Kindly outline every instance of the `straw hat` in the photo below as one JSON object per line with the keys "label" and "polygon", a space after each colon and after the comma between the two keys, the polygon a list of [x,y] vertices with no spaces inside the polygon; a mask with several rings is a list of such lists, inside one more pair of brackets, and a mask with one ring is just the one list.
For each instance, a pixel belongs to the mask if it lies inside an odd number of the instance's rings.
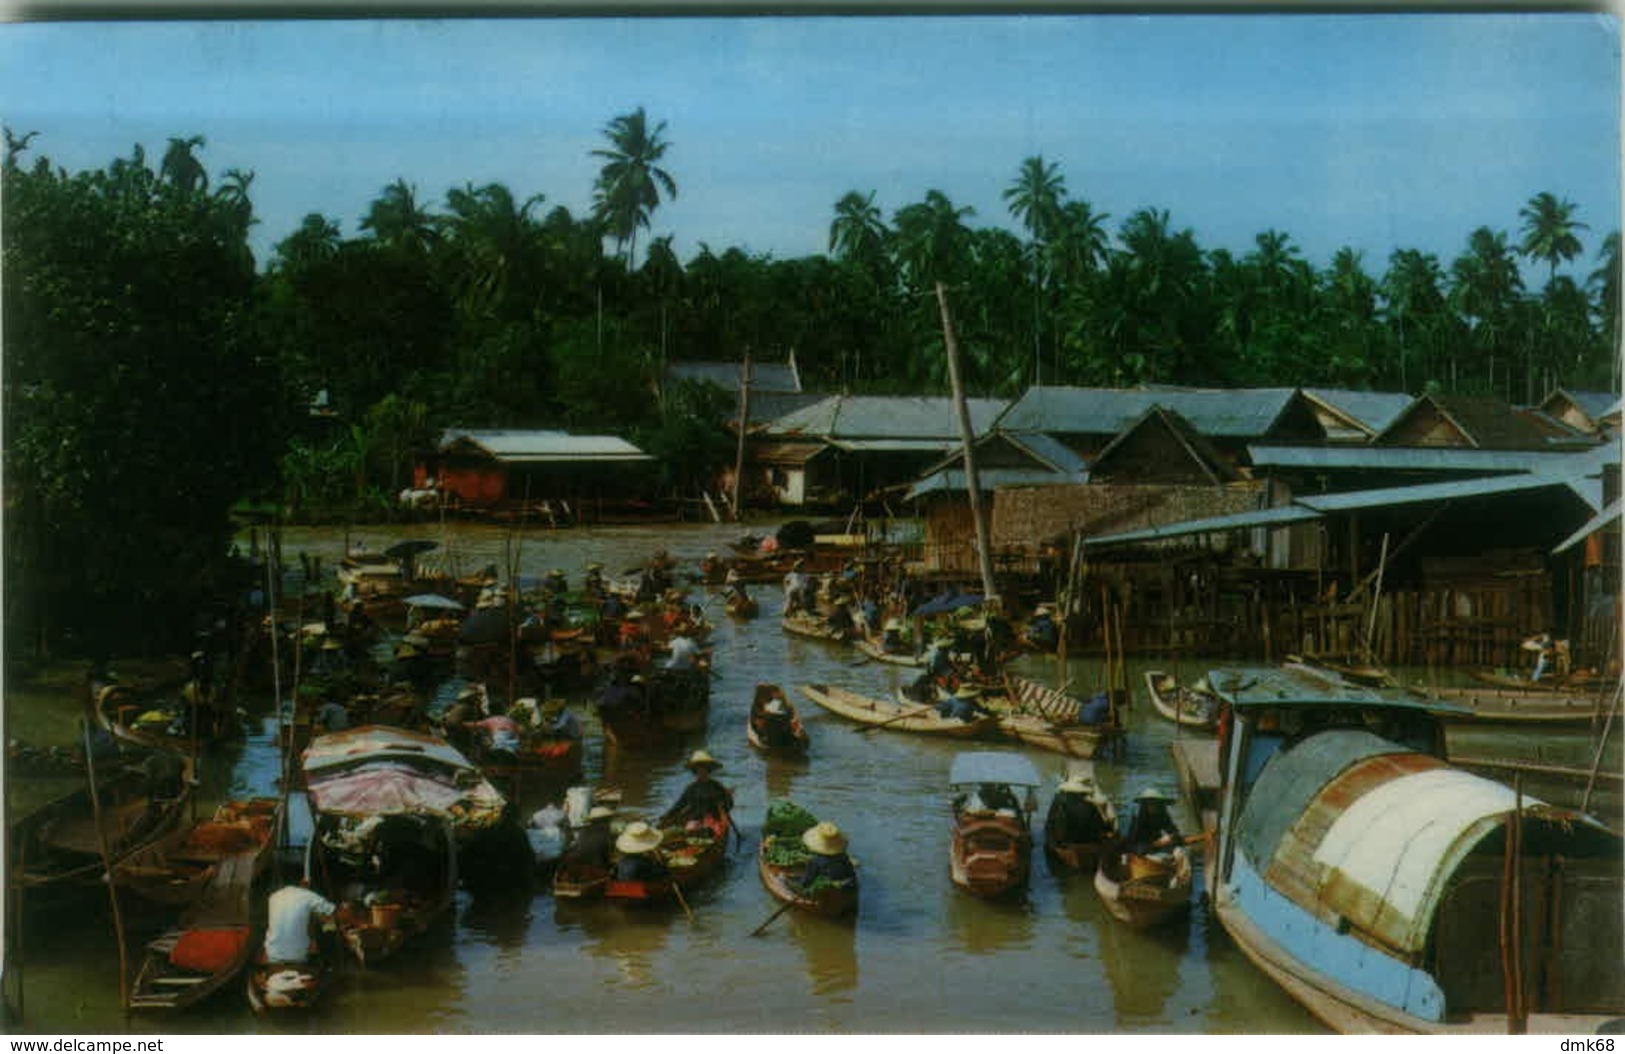
{"label": "straw hat", "polygon": [[555,716],[563,712],[565,708],[565,700],[558,698],[554,698],[548,700],[540,705],[539,712],[545,716]]}
{"label": "straw hat", "polygon": [[883,625],[883,629],[888,630],[901,630],[905,628],[904,622],[899,618],[894,616],[886,620]]}
{"label": "straw hat", "polygon": [[684,765],[691,770],[703,766],[709,766],[713,771],[723,768],[722,764],[711,756],[704,748],[695,750]]}
{"label": "straw hat", "polygon": [[658,847],[663,839],[662,833],[641,820],[629,825],[617,838],[615,845],[620,852],[632,855],[646,853]]}
{"label": "straw hat", "polygon": [[602,570],[606,566],[602,563],[597,561],[593,561],[586,564],[586,570],[591,571],[595,571]]}
{"label": "straw hat", "polygon": [[1146,801],[1151,800],[1167,802],[1171,802],[1175,799],[1157,786],[1145,786],[1135,796],[1135,801]]}
{"label": "straw hat", "polygon": [[475,684],[469,684],[460,691],[456,697],[458,701],[466,700],[480,697],[483,693],[482,686]]}
{"label": "straw hat", "polygon": [[615,815],[615,811],[608,807],[600,805],[595,805],[589,811],[586,817],[587,822],[594,822],[600,820],[606,820],[611,818]]}
{"label": "straw hat", "polygon": [[980,631],[986,629],[986,619],[979,616],[964,619],[960,624],[961,628],[970,631]]}
{"label": "straw hat", "polygon": [[718,552],[714,551],[709,551],[706,555],[706,559],[713,559],[713,560],[718,558]]}
{"label": "straw hat", "polygon": [[1074,775],[1062,782],[1057,788],[1060,792],[1084,794],[1089,794],[1096,788],[1093,779],[1089,777]]}
{"label": "straw hat", "polygon": [[1052,604],[1046,603],[1041,603],[1034,609],[1034,616],[1045,615],[1053,615],[1055,612],[1055,608]]}
{"label": "straw hat", "polygon": [[805,831],[802,836],[802,843],[816,855],[838,855],[844,852],[848,843],[847,838],[834,823],[825,821],[818,824]]}
{"label": "straw hat", "polygon": [[331,651],[343,650],[343,644],[339,640],[329,637],[322,643],[322,650]]}
{"label": "straw hat", "polygon": [[644,612],[638,608],[633,608],[625,614],[624,619],[635,621],[643,619],[645,616]]}
{"label": "straw hat", "polygon": [[1204,676],[1199,678],[1192,686],[1193,691],[1200,694],[1213,694],[1211,686],[1207,677]]}
{"label": "straw hat", "polygon": [[973,685],[965,684],[956,689],[954,693],[955,698],[964,699],[974,699],[979,698],[983,694],[981,689]]}

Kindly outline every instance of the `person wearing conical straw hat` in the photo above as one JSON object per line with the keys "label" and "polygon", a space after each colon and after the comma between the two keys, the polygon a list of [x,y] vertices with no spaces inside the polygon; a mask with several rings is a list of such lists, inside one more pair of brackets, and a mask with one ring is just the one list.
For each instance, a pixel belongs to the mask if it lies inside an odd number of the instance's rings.
{"label": "person wearing conical straw hat", "polygon": [[830,886],[850,886],[856,883],[857,878],[854,864],[846,852],[848,839],[833,822],[824,821],[809,828],[802,835],[802,844],[813,854],[797,885],[805,895]]}
{"label": "person wearing conical straw hat", "polygon": [[1115,819],[1108,811],[1109,805],[1099,797],[1092,775],[1085,773],[1073,773],[1059,785],[1046,825],[1055,827],[1058,842],[1096,844],[1116,835]]}
{"label": "person wearing conical straw hat", "polygon": [[661,832],[643,821],[637,821],[628,825],[615,840],[615,847],[620,855],[616,867],[616,879],[623,881],[639,881],[649,883],[667,883],[671,881],[670,871],[657,853],[663,839]]}
{"label": "person wearing conical straw hat", "polygon": [[1174,799],[1159,787],[1147,785],[1135,795],[1135,809],[1125,836],[1125,842],[1130,852],[1141,855],[1178,845],[1182,836],[1169,811],[1169,804]]}
{"label": "person wearing conical straw hat", "polygon": [[660,818],[659,826],[666,827],[676,825],[694,826],[711,817],[720,817],[725,820],[733,808],[734,800],[732,791],[711,777],[723,765],[702,748],[694,751],[685,765],[693,774],[693,779],[670,809]]}
{"label": "person wearing conical straw hat", "polygon": [[607,871],[611,860],[611,851],[616,843],[610,827],[610,821],[614,815],[614,810],[605,806],[597,805],[592,807],[585,818],[586,823],[572,838],[571,842],[561,858],[561,864],[573,867]]}
{"label": "person wearing conical straw hat", "polygon": [[937,711],[940,716],[968,723],[988,714],[987,710],[980,705],[981,690],[971,685],[961,685],[952,696],[938,704]]}

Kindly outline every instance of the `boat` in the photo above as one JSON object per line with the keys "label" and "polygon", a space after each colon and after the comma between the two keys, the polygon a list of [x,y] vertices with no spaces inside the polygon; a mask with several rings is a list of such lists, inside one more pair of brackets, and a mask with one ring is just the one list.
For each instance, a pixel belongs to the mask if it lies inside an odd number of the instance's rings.
{"label": "boat", "polygon": [[367,726],[317,737],[301,758],[315,820],[306,868],[312,887],[340,906],[335,918],[341,942],[364,964],[387,958],[449,911],[457,883],[459,854],[467,853],[479,860],[489,844],[502,845],[510,833],[523,837],[512,822],[507,802],[468,759],[448,744],[431,736],[385,726]]}
{"label": "boat", "polygon": [[1099,858],[1094,879],[1095,890],[1113,917],[1135,929],[1147,929],[1168,923],[1188,912],[1192,902],[1194,886],[1190,854],[1182,847],[1170,852],[1144,855],[1128,852],[1109,852]]}
{"label": "boat", "polygon": [[676,898],[679,890],[685,890],[703,883],[718,873],[725,862],[727,839],[731,825],[726,813],[708,815],[693,830],[679,826],[660,829],[661,841],[658,851],[669,872],[669,881],[650,882],[609,877],[602,894],[606,899],[628,903],[654,905],[665,904]]}
{"label": "boat", "polygon": [[186,683],[175,696],[160,698],[119,683],[93,680],[90,687],[92,717],[101,728],[119,740],[147,750],[164,750],[176,753],[190,753],[195,743],[211,741],[236,725],[236,715],[217,705],[217,701],[190,682]]}
{"label": "boat", "polygon": [[726,614],[730,617],[741,620],[748,620],[756,618],[761,610],[758,601],[754,598],[737,594],[731,594],[726,600],[724,605]]}
{"label": "boat", "polygon": [[774,899],[806,913],[832,919],[853,916],[858,909],[859,885],[827,885],[806,894],[800,890],[798,880],[805,868],[809,853],[802,845],[798,836],[764,834],[758,849],[758,873],[763,885]]}
{"label": "boat", "polygon": [[279,803],[273,799],[260,799],[244,812],[263,823],[242,849],[221,856],[210,866],[205,884],[175,926],[147,944],[129,995],[129,1009],[140,1011],[177,1011],[199,1003],[237,978],[259,950],[257,940],[264,921],[257,917],[256,906],[272,854],[268,848],[280,819]]}
{"label": "boat", "polygon": [[1093,872],[1102,855],[1115,850],[1120,840],[1115,808],[1094,784],[1092,763],[1085,761],[1072,766],[1059,786],[1047,812],[1044,825],[1044,848],[1049,859],[1067,869],[1085,873]]}
{"label": "boat", "polygon": [[1519,673],[1502,670],[1475,669],[1467,671],[1472,678],[1482,684],[1494,687],[1544,693],[1579,692],[1595,691],[1605,687],[1605,683],[1594,671],[1577,671],[1569,676],[1555,673],[1538,681],[1531,680],[1529,676]]}
{"label": "boat", "polygon": [[326,955],[318,955],[301,964],[267,964],[261,951],[257,953],[247,974],[246,993],[251,1008],[256,1014],[308,1011],[318,1005],[328,986],[332,971],[332,963]]}
{"label": "boat", "polygon": [[[808,753],[810,738],[791,703],[778,685],[760,683],[756,688],[746,725],[747,740],[755,748],[767,754],[787,757],[804,758]],[[782,712],[777,718],[766,712],[766,708],[775,701]]]}
{"label": "boat", "polygon": [[1080,716],[1086,713],[1086,702],[1062,691],[1050,688],[1034,680],[1006,673],[1003,684],[1006,708],[997,717],[997,728],[1000,733],[1032,747],[1078,759],[1092,759],[1124,733],[1114,708],[1108,708],[1106,722],[1092,724],[1080,723]]}
{"label": "boat", "polygon": [[[1417,689],[1429,696],[1468,708],[1471,712],[1465,715],[1443,715],[1445,720],[1514,725],[1587,724],[1600,719],[1606,711],[1606,705],[1599,707],[1599,698],[1576,693],[1483,686]],[[1605,705],[1610,695],[1605,694],[1601,698]]]}
{"label": "boat", "polygon": [[172,775],[160,776],[151,771],[111,763],[96,775],[95,798],[89,785],[59,797],[18,820],[10,827],[9,855],[17,864],[16,880],[27,888],[100,886],[107,867],[114,869],[164,840],[179,827],[193,792],[191,760],[165,752],[151,754],[148,762],[171,767]]}
{"label": "boat", "polygon": [[584,901],[602,899],[612,876],[611,872],[602,868],[588,865],[573,865],[567,862],[561,862],[554,872],[551,881],[551,891],[556,900]]}
{"label": "boat", "polygon": [[1156,713],[1180,727],[1208,732],[1216,731],[1219,719],[1219,701],[1209,693],[1181,685],[1175,675],[1159,670],[1145,671],[1144,678],[1148,696]]}
{"label": "boat", "polygon": [[872,659],[889,664],[918,669],[925,666],[924,656],[908,652],[887,651],[879,641],[863,636],[858,636],[852,640],[857,649]]}
{"label": "boat", "polygon": [[[950,786],[955,792],[950,850],[950,875],[954,884],[980,897],[992,898],[1024,890],[1029,877],[1032,840],[1028,817],[1034,806],[1033,791],[1041,781],[1037,771],[1023,755],[1003,752],[964,752],[955,757],[950,770]],[[1025,792],[1025,801],[1018,796],[1017,787]]]}
{"label": "boat", "polygon": [[210,819],[182,828],[127,857],[113,868],[116,883],[152,903],[170,906],[184,906],[193,903],[212,880],[221,863],[247,853],[255,861],[256,879],[269,867],[272,854],[267,851],[278,830],[280,802],[274,798],[257,798],[223,803]]}
{"label": "boat", "polygon": [[911,733],[966,739],[982,738],[992,734],[1000,720],[992,714],[969,721],[941,717],[934,704],[919,705],[869,697],[835,686],[820,684],[810,684],[799,687],[802,694],[826,710],[864,725]]}
{"label": "boat", "polygon": [[607,741],[623,747],[641,747],[665,741],[676,735],[704,730],[707,724],[710,695],[710,674],[708,669],[678,670],[655,667],[635,677],[637,702],[611,707],[600,704],[599,715]]}
{"label": "boat", "polygon": [[826,620],[820,617],[803,613],[783,615],[780,625],[787,634],[833,643],[846,643],[850,638],[850,634],[845,631],[831,629]]}
{"label": "boat", "polygon": [[1233,716],[1220,745],[1218,810],[1202,868],[1213,914],[1249,960],[1324,1023],[1341,1032],[1399,1034],[1596,1033],[1625,1015],[1622,837],[1588,814],[1557,807],[1446,763],[1442,718],[1465,716],[1468,709],[1401,688],[1374,688],[1304,668],[1241,667],[1212,671],[1208,679]]}

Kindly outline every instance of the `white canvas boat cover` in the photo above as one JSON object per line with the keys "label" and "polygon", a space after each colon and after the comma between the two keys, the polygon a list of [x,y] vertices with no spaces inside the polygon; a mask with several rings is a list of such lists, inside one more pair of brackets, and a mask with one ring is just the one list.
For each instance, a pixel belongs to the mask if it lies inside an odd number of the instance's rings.
{"label": "white canvas boat cover", "polygon": [[301,757],[305,773],[312,776],[327,769],[392,758],[419,761],[424,768],[440,767],[453,770],[478,771],[460,752],[443,741],[430,736],[386,726],[370,725],[316,737]]}
{"label": "white canvas boat cover", "polygon": [[[1409,954],[1424,950],[1433,916],[1449,878],[1475,845],[1516,809],[1515,792],[1504,785],[1458,770],[1443,767],[1398,776],[1353,799],[1328,827],[1312,857],[1322,867],[1319,894],[1322,905]],[[1337,779],[1322,790],[1322,798],[1338,796]],[[1525,796],[1524,809],[1544,807],[1544,802]]]}

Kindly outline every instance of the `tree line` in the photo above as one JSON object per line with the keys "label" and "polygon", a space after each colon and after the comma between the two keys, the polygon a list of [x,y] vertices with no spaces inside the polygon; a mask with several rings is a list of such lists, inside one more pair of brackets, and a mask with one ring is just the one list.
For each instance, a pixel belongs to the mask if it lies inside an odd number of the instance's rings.
{"label": "tree line", "polygon": [[[445,427],[551,427],[623,434],[656,455],[668,490],[687,491],[731,460],[731,442],[711,425],[727,412],[728,392],[658,383],[668,361],[795,357],[808,389],[942,393],[948,385],[932,288],[939,279],[950,287],[968,387],[978,394],[1013,396],[1032,383],[1102,385],[1171,382],[1228,386],[1311,384],[1417,392],[1429,386],[1531,402],[1552,386],[1612,387],[1618,334],[1619,232],[1602,238],[1585,282],[1557,270],[1584,257],[1587,231],[1571,202],[1540,192],[1519,212],[1517,234],[1479,227],[1450,262],[1412,248],[1395,249],[1379,271],[1346,247],[1318,270],[1283,231],[1264,230],[1244,255],[1205,247],[1165,209],[1143,208],[1117,222],[1069,192],[1058,164],[1026,157],[1002,194],[1015,228],[988,225],[935,189],[889,213],[858,189],[833,202],[827,253],[786,260],[706,245],[682,262],[667,235],[639,241],[680,182],[665,166],[667,127],[638,108],[605,124],[591,211],[583,216],[497,183],[453,187],[432,205],[403,177],[382,188],[348,239],[335,218],[313,211],[258,266],[249,247],[254,173],[231,169],[210,180],[201,136],[171,138],[155,167],[140,146],[98,171],[66,172],[8,128],[3,175],[7,215],[4,362],[8,641],[99,648],[161,610],[183,611],[221,572],[233,501],[269,501],[295,518],[386,515],[416,452]],[[1520,259],[1547,265],[1544,284],[1526,288]]]}

